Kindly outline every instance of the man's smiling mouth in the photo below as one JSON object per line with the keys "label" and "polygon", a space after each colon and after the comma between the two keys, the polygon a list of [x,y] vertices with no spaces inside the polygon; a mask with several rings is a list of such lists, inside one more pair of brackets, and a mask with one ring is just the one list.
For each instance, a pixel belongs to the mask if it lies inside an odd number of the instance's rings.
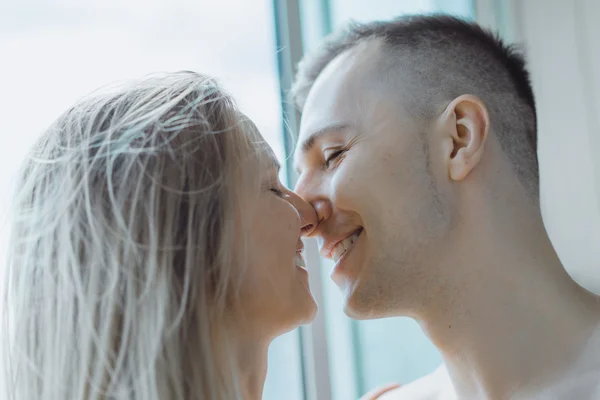
{"label": "man's smiling mouth", "polygon": [[360,229],[354,232],[354,233],[338,243],[334,248],[332,252],[332,257],[333,261],[337,263],[337,262],[347,251],[351,249],[353,245],[363,230],[361,227]]}

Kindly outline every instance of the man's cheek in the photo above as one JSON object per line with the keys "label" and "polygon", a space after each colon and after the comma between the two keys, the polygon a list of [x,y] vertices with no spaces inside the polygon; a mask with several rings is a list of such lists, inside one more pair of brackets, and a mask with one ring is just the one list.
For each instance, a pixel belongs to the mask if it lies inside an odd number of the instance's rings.
{"label": "man's cheek", "polygon": [[334,176],[331,182],[332,196],[332,200],[338,206],[344,208],[345,205],[350,206],[355,203],[363,197],[370,193],[371,189],[369,182],[369,177],[360,169],[348,167],[339,169]]}

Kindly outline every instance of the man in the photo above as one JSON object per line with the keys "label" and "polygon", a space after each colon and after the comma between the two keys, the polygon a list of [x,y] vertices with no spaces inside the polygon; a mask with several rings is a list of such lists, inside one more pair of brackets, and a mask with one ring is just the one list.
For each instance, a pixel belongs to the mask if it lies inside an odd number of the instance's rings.
{"label": "man", "polygon": [[443,356],[444,366],[427,378],[391,391],[381,390],[379,399],[465,399],[600,398],[600,304],[597,297],[577,285],[565,271],[545,231],[539,206],[535,102],[522,56],[477,25],[446,16],[415,16],[384,22],[355,25],[327,39],[319,50],[302,61],[293,90],[294,98],[303,115],[295,161],[300,176],[295,190],[315,207],[320,223],[312,235],[318,238],[322,255],[337,262],[331,275],[344,294],[345,312],[356,319],[408,316],[416,319]]}

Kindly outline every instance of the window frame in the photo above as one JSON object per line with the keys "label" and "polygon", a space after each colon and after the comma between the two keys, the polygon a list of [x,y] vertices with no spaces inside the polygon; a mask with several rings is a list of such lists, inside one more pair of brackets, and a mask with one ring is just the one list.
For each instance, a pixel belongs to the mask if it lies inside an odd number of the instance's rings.
{"label": "window frame", "polygon": [[[301,7],[300,0],[291,0],[285,1],[273,0],[277,61],[281,84],[280,88],[282,116],[282,130],[286,159],[287,184],[291,187],[295,186],[298,176],[292,164],[291,156],[294,146],[293,138],[299,129],[300,114],[290,100],[288,94],[295,75],[297,65],[304,53],[301,19]],[[312,324],[299,327],[300,352],[302,359],[302,377],[304,388],[304,399],[309,400],[331,400],[331,385],[329,373],[329,353],[326,332],[324,311],[321,306]],[[313,295],[318,304],[322,304],[324,300],[322,284],[318,270],[322,265],[316,243],[312,241],[305,241],[305,258],[310,270],[309,281]],[[327,9],[329,1],[321,1],[322,9],[316,9],[315,16],[321,32],[325,33],[329,32],[328,13],[322,11]]]}

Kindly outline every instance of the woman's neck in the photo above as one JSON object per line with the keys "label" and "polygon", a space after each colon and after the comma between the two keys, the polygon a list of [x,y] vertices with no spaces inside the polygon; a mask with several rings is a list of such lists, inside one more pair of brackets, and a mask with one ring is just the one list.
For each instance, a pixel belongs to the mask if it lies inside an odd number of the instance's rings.
{"label": "woman's neck", "polygon": [[246,336],[239,341],[236,354],[238,363],[237,368],[240,388],[243,400],[261,400],[267,372],[268,356],[268,348],[272,339],[250,339]]}

